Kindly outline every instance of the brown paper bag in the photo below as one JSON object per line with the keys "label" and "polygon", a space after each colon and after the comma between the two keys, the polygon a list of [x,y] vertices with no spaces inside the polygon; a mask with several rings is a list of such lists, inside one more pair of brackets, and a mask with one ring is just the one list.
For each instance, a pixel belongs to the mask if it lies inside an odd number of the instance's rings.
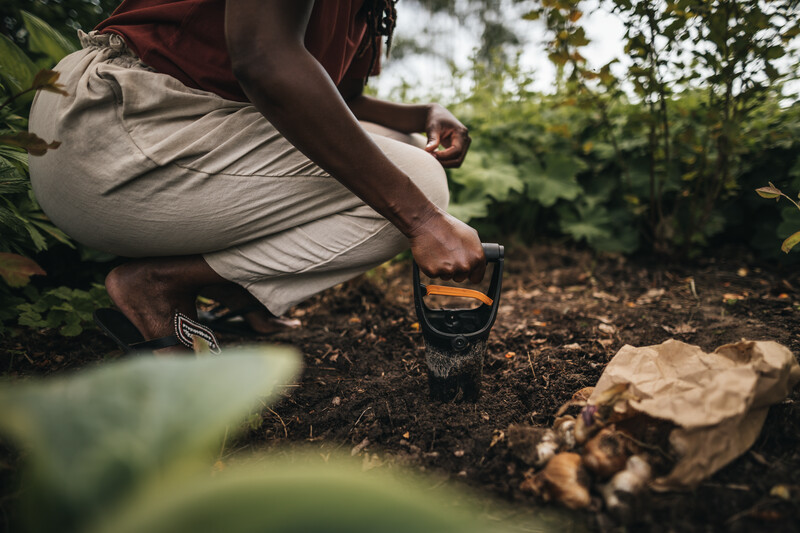
{"label": "brown paper bag", "polygon": [[671,473],[654,481],[652,487],[657,490],[685,489],[695,485],[746,451],[756,440],[766,417],[769,405],[782,401],[800,380],[800,368],[794,356],[786,347],[772,341],[745,341],[720,347],[712,353],[705,353],[698,347],[671,339],[659,345],[637,348],[626,344],[614,357],[606,368],[589,400],[590,405],[606,390],[618,384],[627,383],[636,399],[628,402],[627,407],[655,418],[671,421],[678,426],[670,435],[670,443],[680,458]]}

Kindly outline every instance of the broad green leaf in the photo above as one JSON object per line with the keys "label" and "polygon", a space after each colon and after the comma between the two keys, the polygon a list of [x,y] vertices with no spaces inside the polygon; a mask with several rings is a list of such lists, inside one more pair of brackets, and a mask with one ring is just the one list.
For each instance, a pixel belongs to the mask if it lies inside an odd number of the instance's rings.
{"label": "broad green leaf", "polygon": [[25,26],[29,33],[29,45],[32,52],[40,53],[46,55],[55,64],[65,56],[77,50],[76,46],[43,20],[30,13],[23,10],[21,13]]}
{"label": "broad green leaf", "polygon": [[0,253],[0,277],[11,287],[21,287],[29,283],[31,275],[46,275],[45,271],[32,259],[17,254],[5,253]]}
{"label": "broad green leaf", "polygon": [[6,35],[0,35],[0,78],[13,94],[17,94],[22,92],[30,87],[36,74],[39,70],[36,66],[19,47],[15,44]]}
{"label": "broad green leaf", "polygon": [[[363,472],[359,464],[334,457],[327,464],[309,452],[307,456],[293,457],[291,462],[258,458],[224,469],[212,478],[206,474],[170,484],[165,483],[132,502],[118,515],[109,518],[92,533],[193,533],[201,531],[235,533],[294,533],[315,532],[338,533],[487,533],[503,531],[519,531],[519,525],[486,520],[478,514],[480,508],[465,501],[465,497],[445,487],[431,489],[431,484],[415,478],[403,478],[386,470]],[[526,524],[526,530],[545,531],[564,530],[565,522],[548,527],[540,518]]]}
{"label": "broad green leaf", "polygon": [[498,201],[506,201],[513,190],[518,192],[523,189],[523,184],[519,177],[519,170],[509,162],[503,154],[496,152],[477,152],[470,154],[460,169],[453,171],[452,176],[453,181],[462,185],[469,190],[481,191],[484,196],[490,196]]}
{"label": "broad green leaf", "polygon": [[75,320],[70,320],[63,326],[59,330],[60,334],[66,337],[73,337],[78,335],[82,333],[83,329],[81,325],[80,318]]}
{"label": "broad green leaf", "polygon": [[545,168],[535,163],[530,163],[523,167],[521,174],[527,186],[527,194],[530,199],[538,201],[545,207],[552,207],[559,199],[574,200],[581,194],[583,190],[576,178],[578,172],[584,168],[585,164],[576,157],[564,152],[550,152],[544,156]]}
{"label": "broad green leaf", "polygon": [[468,223],[472,220],[486,217],[488,214],[488,202],[484,199],[482,200],[474,200],[463,203],[452,203],[449,205],[447,210],[449,214],[462,221]]}
{"label": "broad green leaf", "polygon": [[254,347],[247,349],[231,349],[220,356],[198,359],[193,357],[139,356],[74,375],[32,383],[5,385],[0,388],[0,429],[26,450],[31,468],[25,494],[35,509],[42,510],[33,516],[32,530],[49,531],[74,529],[122,500],[154,478],[206,463],[210,453],[220,445],[220,437],[228,427],[243,418],[262,396],[265,402],[274,401],[280,386],[293,379],[299,369],[299,358],[294,350],[282,347]]}
{"label": "broad green leaf", "polygon": [[792,248],[800,242],[800,230],[786,239],[782,244],[781,249],[784,253],[788,253]]}

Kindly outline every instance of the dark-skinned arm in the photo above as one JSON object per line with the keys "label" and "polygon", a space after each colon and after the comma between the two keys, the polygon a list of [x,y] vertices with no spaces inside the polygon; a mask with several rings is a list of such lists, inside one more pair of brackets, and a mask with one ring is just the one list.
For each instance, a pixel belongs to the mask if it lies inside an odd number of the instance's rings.
{"label": "dark-skinned arm", "polygon": [[[339,84],[338,89],[353,113],[360,120],[376,123],[404,133],[426,132],[428,139],[425,150],[432,154],[445,168],[459,168],[463,162],[471,142],[467,128],[445,108],[439,104],[400,104],[377,99],[363,94],[364,80],[357,78],[346,78]],[[444,150],[437,150],[441,144]]]}
{"label": "dark-skinned arm", "polygon": [[390,161],[362,128],[322,66],[304,47],[304,37],[314,0],[227,0],[225,16],[226,39],[234,73],[249,100],[293,145],[393,224],[410,240],[412,252],[422,271],[433,278],[479,281],[485,272],[485,261],[477,232],[436,207],[403,172]]}

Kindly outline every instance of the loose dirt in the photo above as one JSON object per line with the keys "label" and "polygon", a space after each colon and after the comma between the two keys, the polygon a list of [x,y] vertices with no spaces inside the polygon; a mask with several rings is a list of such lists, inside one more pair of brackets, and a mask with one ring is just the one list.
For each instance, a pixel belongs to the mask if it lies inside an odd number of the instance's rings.
{"label": "loose dirt", "polygon": [[[743,339],[776,340],[800,355],[800,275],[795,271],[770,269],[735,251],[691,264],[596,255],[553,245],[507,251],[503,296],[497,321],[489,339],[481,399],[476,403],[443,404],[429,400],[424,351],[411,298],[410,263],[404,261],[372,272],[304,303],[290,314],[303,320],[304,328],[269,337],[263,341],[297,346],[304,353],[305,369],[299,382],[287,388],[284,400],[261,414],[261,424],[240,438],[233,450],[246,448],[281,452],[296,446],[317,447],[322,455],[341,450],[362,458],[364,469],[401,465],[463,484],[530,510],[548,506],[519,490],[526,467],[513,458],[500,434],[513,422],[551,427],[557,409],[579,389],[595,384],[607,362],[624,345],[646,346],[674,338],[710,349]],[[772,408],[760,437],[751,450],[690,492],[650,495],[649,510],[627,527],[651,531],[800,531],[800,391],[798,387],[786,401]],[[59,372],[120,357],[113,345],[94,330],[71,340],[47,333],[25,333],[15,338],[0,339],[0,365],[11,378]],[[570,512],[574,527],[609,529],[619,525],[601,511]],[[221,337],[228,346],[253,340]],[[789,491],[771,491],[783,484]]]}

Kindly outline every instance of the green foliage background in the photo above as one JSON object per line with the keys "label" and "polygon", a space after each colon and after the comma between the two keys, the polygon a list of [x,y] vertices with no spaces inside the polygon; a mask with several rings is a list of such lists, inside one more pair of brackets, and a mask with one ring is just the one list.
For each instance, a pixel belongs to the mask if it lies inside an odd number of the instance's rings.
{"label": "green foliage background", "polygon": [[796,194],[800,189],[800,104],[787,105],[776,94],[760,102],[742,127],[731,177],[713,203],[706,225],[687,228],[693,181],[700,157],[714,157],[698,137],[707,109],[700,91],[687,91],[670,98],[669,116],[672,145],[679,154],[672,163],[673,171],[662,185],[661,202],[674,214],[667,232],[658,244],[651,225],[650,170],[655,164],[648,137],[648,118],[639,105],[622,95],[607,104],[606,113],[568,93],[546,94],[527,92],[528,77],[510,65],[489,84],[476,83],[474,91],[453,108],[470,129],[473,145],[463,168],[450,172],[453,214],[494,235],[516,234],[525,243],[548,235],[583,242],[599,251],[629,253],[659,249],[693,254],[706,253],[721,243],[744,243],[764,258],[780,257],[779,242],[800,227],[800,212],[791,206],[778,208],[755,195],[753,190],[771,181]]}
{"label": "green foliage background", "polygon": [[[91,314],[94,309],[111,303],[104,288],[96,283],[102,279],[102,267],[98,268],[98,261],[108,261],[110,256],[80,247],[50,222],[39,206],[33,194],[28,173],[28,150],[40,142],[48,149],[58,144],[52,140],[31,140],[19,135],[26,135],[29,109],[36,87],[42,87],[39,74],[76,49],[76,45],[44,20],[31,13],[15,8],[14,12],[23,24],[25,38],[21,47],[6,35],[0,35],[0,235],[0,274],[7,274],[9,253],[28,257],[28,266],[33,265],[41,276],[44,272],[30,258],[42,263],[49,275],[29,285],[20,287],[20,283],[0,282],[0,334],[16,333],[11,324],[38,329],[56,329],[64,336],[76,336],[92,323]],[[60,10],[46,11],[52,17]]]}
{"label": "green foliage background", "polygon": [[798,81],[799,6],[792,0],[770,2],[722,0],[711,2],[696,0],[608,0],[601,7],[618,15],[625,28],[626,61],[591,67],[580,51],[590,43],[581,21],[585,3],[578,0],[543,0],[524,4],[532,8],[523,18],[544,21],[547,31],[545,47],[559,74],[554,94],[529,91],[533,79],[504,54],[475,53],[472,71],[456,74],[471,81],[472,89],[459,97],[454,109],[470,128],[475,148],[462,169],[450,173],[454,191],[452,213],[497,235],[517,234],[525,243],[543,235],[567,237],[601,251],[629,253],[640,251],[689,256],[712,252],[721,242],[747,244],[765,258],[778,258],[780,242],[800,228],[800,212],[791,206],[777,209],[755,196],[754,189],[771,182],[794,195],[800,191],[800,160],[797,155],[800,106],[796,95],[784,90],[785,84]]}

